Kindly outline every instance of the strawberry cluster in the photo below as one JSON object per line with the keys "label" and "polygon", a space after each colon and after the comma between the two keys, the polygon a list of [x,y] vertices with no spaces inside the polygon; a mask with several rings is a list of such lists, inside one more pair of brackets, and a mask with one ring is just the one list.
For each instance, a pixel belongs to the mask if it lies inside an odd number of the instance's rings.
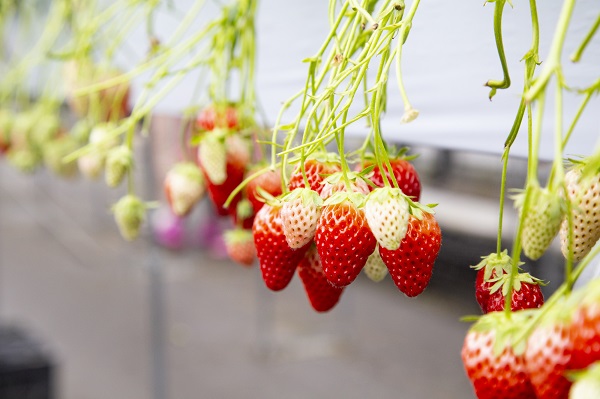
{"label": "strawberry cluster", "polygon": [[388,272],[399,289],[409,297],[419,295],[427,287],[441,244],[441,231],[430,208],[419,204],[420,184],[418,176],[410,163],[402,158],[390,160],[391,170],[397,183],[411,194],[411,199],[402,189],[389,187],[382,178],[380,169],[365,162],[356,168],[361,172],[342,172],[342,166],[334,154],[313,155],[291,173],[287,186],[288,192],[277,197],[266,195],[263,190],[259,190],[266,198],[266,203],[256,215],[252,229],[263,280],[269,289],[279,291],[287,286],[297,270],[312,307],[319,312],[329,311],[337,304],[345,288],[355,280],[362,270],[374,281],[381,281]]}
{"label": "strawberry cluster", "polygon": [[479,399],[495,398],[568,399],[596,398],[600,393],[598,381],[598,368],[600,364],[600,282],[596,281],[568,297],[562,297],[535,310],[523,310],[511,313],[501,312],[492,312],[482,317],[472,326],[465,339],[462,351],[462,358],[466,372]]}
{"label": "strawberry cluster", "polygon": [[173,214],[182,217],[187,216],[198,202],[207,194],[216,214],[231,219],[234,228],[224,234],[227,253],[232,260],[244,266],[251,266],[256,258],[251,231],[254,217],[264,203],[258,200],[256,188],[260,186],[272,195],[281,194],[281,180],[278,172],[272,171],[262,174],[251,180],[241,189],[243,181],[254,175],[259,165],[253,165],[252,148],[252,135],[256,130],[252,123],[248,122],[240,108],[232,105],[221,105],[213,104],[203,109],[196,118],[194,125],[194,140],[197,144],[194,161],[183,161],[172,166],[166,175],[163,184],[164,193]]}

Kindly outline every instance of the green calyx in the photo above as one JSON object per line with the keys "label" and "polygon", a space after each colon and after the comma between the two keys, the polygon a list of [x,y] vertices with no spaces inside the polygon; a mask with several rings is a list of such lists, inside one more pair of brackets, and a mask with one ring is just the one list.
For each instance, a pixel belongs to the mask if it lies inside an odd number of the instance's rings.
{"label": "green calyx", "polygon": [[232,244],[245,243],[253,240],[253,235],[251,230],[240,228],[234,228],[236,229],[229,230],[224,233],[224,239],[228,244]]}
{"label": "green calyx", "polygon": [[197,165],[193,162],[180,162],[173,166],[171,170],[175,173],[186,178],[191,181],[198,182],[202,183],[204,179],[201,171]]}
{"label": "green calyx", "polygon": [[495,283],[490,287],[490,293],[492,294],[502,289],[502,293],[504,297],[506,297],[511,286],[510,280],[512,279],[512,283],[513,291],[517,292],[521,290],[522,283],[525,283],[537,285],[543,285],[547,284],[541,280],[532,276],[528,273],[515,273],[511,278],[511,273],[506,274],[498,275],[485,281],[491,282]]}
{"label": "green calyx", "polygon": [[512,312],[509,317],[505,312],[492,312],[482,316],[474,323],[470,330],[472,332],[484,333],[493,332],[495,336],[494,335],[493,353],[498,358],[506,348],[510,347],[515,355],[520,355],[524,353],[526,349],[526,341],[521,335],[523,326],[539,309],[529,309]]}
{"label": "green calyx", "polygon": [[256,188],[256,199],[267,204],[268,205],[276,207],[281,207],[282,203],[282,202],[281,198],[275,197],[271,194],[258,185]]}
{"label": "green calyx", "polygon": [[336,192],[324,201],[323,206],[328,206],[340,204],[346,201],[350,202],[357,208],[363,208],[365,203],[366,197],[363,193],[347,192]]}
{"label": "green calyx", "polygon": [[[491,276],[493,271],[496,270],[496,275],[500,275],[504,273],[510,273],[512,266],[512,258],[508,254],[507,250],[505,250],[500,253],[491,253],[490,255],[482,257],[482,261],[475,265],[469,266],[475,270],[480,270],[486,267],[485,276],[487,282]],[[520,262],[519,265],[525,264]]]}
{"label": "green calyx", "polygon": [[323,200],[318,193],[309,188],[303,187],[299,187],[281,197],[281,200],[286,202],[295,200],[301,197],[302,202],[305,207],[312,206],[317,206],[319,207],[323,205]]}

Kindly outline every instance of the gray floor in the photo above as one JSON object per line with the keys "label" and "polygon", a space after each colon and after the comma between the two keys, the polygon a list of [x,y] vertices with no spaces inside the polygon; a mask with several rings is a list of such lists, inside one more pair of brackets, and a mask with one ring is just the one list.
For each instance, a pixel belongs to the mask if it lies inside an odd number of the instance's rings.
{"label": "gray floor", "polygon": [[[459,353],[468,325],[459,321],[460,316],[477,311],[472,304],[433,287],[416,299],[408,299],[396,290],[389,278],[378,285],[361,276],[345,293],[339,306],[327,315],[317,315],[310,309],[297,277],[286,291],[271,294],[261,283],[258,268],[244,269],[225,260],[214,259],[209,252],[195,247],[179,253],[155,248],[145,239],[132,244],[122,242],[106,209],[119,195],[96,184],[80,180],[63,182],[44,172],[32,177],[22,176],[2,163],[0,167],[0,322],[23,325],[50,349],[58,364],[58,399],[133,399],[160,398],[160,389],[166,389],[168,399],[211,398],[400,398],[404,399],[473,398],[473,394],[463,371]],[[164,317],[164,331],[152,329],[158,315]],[[158,282],[159,296],[151,293],[152,284]],[[154,345],[159,342],[163,331],[164,347]],[[153,267],[159,267],[160,273],[152,274]]]}

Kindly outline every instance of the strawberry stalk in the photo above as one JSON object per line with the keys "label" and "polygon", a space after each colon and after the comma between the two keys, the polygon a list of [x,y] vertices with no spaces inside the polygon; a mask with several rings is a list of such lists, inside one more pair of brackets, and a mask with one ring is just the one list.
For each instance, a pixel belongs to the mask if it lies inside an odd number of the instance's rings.
{"label": "strawberry stalk", "polygon": [[586,35],[584,39],[580,45],[576,50],[570,57],[572,62],[579,62],[581,57],[587,46],[596,33],[600,27],[600,16],[599,14],[594,23]]}
{"label": "strawberry stalk", "polygon": [[497,49],[503,72],[503,78],[501,81],[495,80],[490,80],[485,83],[485,85],[491,88],[489,95],[490,102],[496,93],[497,89],[505,89],[509,87],[511,83],[504,49],[502,34],[502,17],[505,4],[507,0],[495,0],[494,15],[494,33]]}
{"label": "strawberry stalk", "polygon": [[540,93],[544,91],[552,75],[559,72],[561,67],[561,57],[565,38],[575,4],[575,0],[565,0],[562,7],[552,43],[550,52],[540,75],[531,87],[525,94],[525,99],[527,102],[531,102],[540,95]]}

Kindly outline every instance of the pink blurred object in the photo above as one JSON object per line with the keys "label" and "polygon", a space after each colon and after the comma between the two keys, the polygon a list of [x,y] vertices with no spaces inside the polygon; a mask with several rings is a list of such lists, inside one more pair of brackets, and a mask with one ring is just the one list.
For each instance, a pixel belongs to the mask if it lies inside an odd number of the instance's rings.
{"label": "pink blurred object", "polygon": [[211,256],[216,259],[224,259],[228,258],[226,246],[223,234],[226,229],[230,226],[231,222],[228,217],[220,217],[211,212],[207,217],[200,221],[198,229],[197,241],[200,248],[208,250]]}
{"label": "pink blurred object", "polygon": [[160,245],[166,248],[174,250],[180,249],[184,246],[185,240],[185,235],[184,220],[172,213],[169,207],[161,207],[153,214],[153,233],[155,241]]}

